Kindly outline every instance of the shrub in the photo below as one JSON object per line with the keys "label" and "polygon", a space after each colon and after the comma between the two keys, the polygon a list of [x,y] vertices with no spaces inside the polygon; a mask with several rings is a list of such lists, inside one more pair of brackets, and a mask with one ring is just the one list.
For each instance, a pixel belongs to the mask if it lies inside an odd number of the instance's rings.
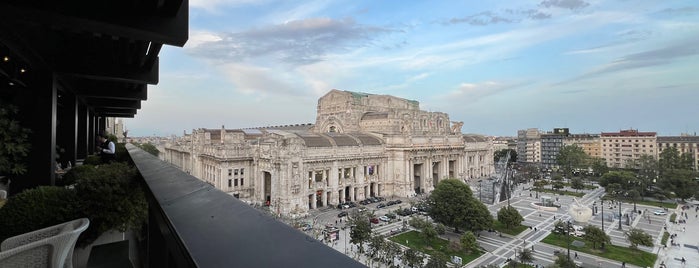
{"label": "shrub", "polygon": [[81,200],[80,211],[90,219],[92,225],[85,231],[83,242],[90,243],[105,231],[115,229],[121,231],[131,228],[138,229],[145,220],[147,213],[147,206],[144,193],[137,179],[138,174],[135,168],[131,167],[124,163],[116,163],[100,165],[91,176],[78,179],[75,189]]}
{"label": "shrub", "polygon": [[95,166],[91,165],[82,165],[71,168],[66,174],[64,174],[61,180],[57,181],[57,186],[62,186],[71,185],[75,183],[82,178],[90,177],[94,177],[95,170]]}
{"label": "shrub", "polygon": [[83,165],[97,165],[101,164],[101,160],[99,156],[95,155],[88,155],[83,162]]}
{"label": "shrub", "polygon": [[40,187],[26,190],[10,198],[2,209],[0,209],[0,241],[10,237],[40,229],[72,220],[82,217],[78,210],[79,202],[76,192],[62,187],[48,186],[42,186]]}
{"label": "shrub", "polygon": [[435,225],[435,229],[439,235],[444,235],[446,232],[446,228],[443,224],[439,223]]}

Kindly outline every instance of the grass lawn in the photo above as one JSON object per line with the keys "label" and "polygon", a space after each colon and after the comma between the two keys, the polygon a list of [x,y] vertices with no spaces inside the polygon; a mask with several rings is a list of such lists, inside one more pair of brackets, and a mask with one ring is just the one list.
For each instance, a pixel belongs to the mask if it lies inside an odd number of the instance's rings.
{"label": "grass lawn", "polygon": [[448,247],[448,241],[440,238],[436,238],[429,244],[423,240],[418,231],[412,231],[388,238],[392,241],[427,254],[432,255],[435,251],[439,251],[443,253],[447,256],[451,256],[455,255],[461,257],[464,264],[471,262],[480,256],[483,252],[477,252],[470,254],[466,254],[463,252],[453,252]]}
{"label": "grass lawn", "polygon": [[[664,202],[648,200],[637,200],[636,203],[637,204],[652,206],[656,206],[657,207],[673,209],[677,208],[677,203],[673,202]],[[607,197],[608,196],[603,196],[603,200],[611,200],[618,201],[618,199],[611,197]],[[633,204],[633,200],[624,199],[623,202]]]}
{"label": "grass lawn", "polygon": [[542,189],[538,188],[540,189],[535,189],[535,191],[542,192],[560,194],[565,195],[569,195],[573,196],[580,197],[584,196],[585,193],[579,192],[563,191],[562,189],[561,191],[549,189]]}
{"label": "grass lawn", "polygon": [[670,235],[666,230],[663,234],[663,236],[661,240],[661,245],[666,245],[668,239]]}
{"label": "grass lawn", "polygon": [[[575,240],[579,240],[585,242],[585,246],[579,248],[571,245],[571,250],[574,250],[618,261],[636,265],[642,267],[652,267],[657,259],[657,255],[640,250],[636,250],[625,247],[610,245],[605,245],[605,250],[601,251],[598,244],[596,249],[592,249],[592,244],[586,241],[571,237],[571,243]],[[543,239],[542,242],[566,248],[566,236],[560,236],[555,234],[551,234]]]}
{"label": "grass lawn", "polygon": [[502,233],[508,234],[514,236],[518,235],[529,227],[524,225],[520,225],[511,229],[507,229],[505,224],[502,223],[496,220],[494,220],[493,225],[493,229],[494,229]]}

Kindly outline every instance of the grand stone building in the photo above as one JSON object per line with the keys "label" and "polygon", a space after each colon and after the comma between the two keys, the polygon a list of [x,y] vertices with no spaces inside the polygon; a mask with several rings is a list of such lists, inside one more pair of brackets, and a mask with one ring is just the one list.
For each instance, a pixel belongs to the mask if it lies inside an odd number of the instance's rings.
{"label": "grand stone building", "polygon": [[418,102],[387,95],[378,95],[336,90],[332,90],[318,100],[316,123],[246,129],[197,129],[170,142],[161,155],[167,161],[222,190],[247,201],[271,206],[272,210],[284,215],[301,216],[311,209],[339,204],[348,201],[359,201],[371,196],[404,197],[431,192],[440,180],[451,178],[466,180],[488,177],[494,172],[492,140],[480,135],[465,135],[461,133],[461,122],[451,122],[447,113],[420,111]]}

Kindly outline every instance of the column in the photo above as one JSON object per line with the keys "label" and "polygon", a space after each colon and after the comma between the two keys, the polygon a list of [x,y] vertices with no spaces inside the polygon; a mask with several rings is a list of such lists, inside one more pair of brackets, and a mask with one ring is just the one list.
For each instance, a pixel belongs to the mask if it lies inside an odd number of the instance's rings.
{"label": "column", "polygon": [[328,204],[327,199],[327,195],[325,191],[323,191],[321,197],[322,206],[325,207],[327,207]]}
{"label": "column", "polygon": [[77,128],[77,144],[76,159],[85,159],[89,153],[88,154],[90,146],[88,141],[89,133],[89,112],[86,105],[78,102],[78,110],[77,121],[78,119]]}
{"label": "column", "polygon": [[311,205],[312,209],[316,209],[317,207],[317,193],[315,190],[312,196]]}
{"label": "column", "polygon": [[354,199],[354,188],[353,186],[349,186],[349,201],[357,201],[355,200]]}

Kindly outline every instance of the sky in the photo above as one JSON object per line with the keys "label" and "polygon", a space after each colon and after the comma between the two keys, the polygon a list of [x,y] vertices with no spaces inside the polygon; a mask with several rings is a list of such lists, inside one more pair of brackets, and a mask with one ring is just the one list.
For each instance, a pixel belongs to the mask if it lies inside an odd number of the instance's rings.
{"label": "sky", "polygon": [[499,136],[516,136],[517,129],[538,128],[544,131],[566,126],[573,133],[599,133],[631,128],[666,135],[695,134],[699,128],[699,1],[610,0],[396,1],[354,0],[346,1],[190,0],[189,40],[184,47],[164,46],[160,53],[160,83],[149,86],[148,97],[134,118],[124,119],[129,136],[180,135],[198,128],[243,128],[316,122],[317,99],[333,89],[390,95],[418,101],[422,110],[446,112],[452,121],[464,121],[462,132]]}

